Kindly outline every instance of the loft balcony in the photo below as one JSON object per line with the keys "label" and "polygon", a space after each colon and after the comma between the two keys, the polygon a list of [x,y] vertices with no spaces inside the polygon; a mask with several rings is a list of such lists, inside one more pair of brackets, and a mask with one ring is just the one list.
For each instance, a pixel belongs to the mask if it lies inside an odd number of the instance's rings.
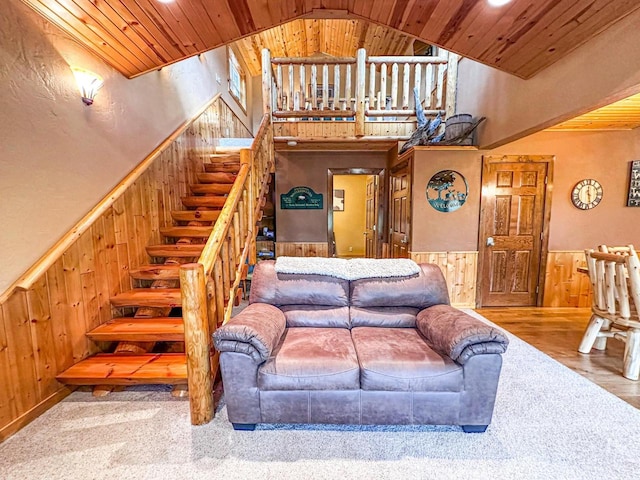
{"label": "loft balcony", "polygon": [[447,118],[455,113],[458,56],[439,48],[433,56],[368,56],[366,49],[359,49],[354,57],[337,57],[325,56],[272,58],[267,48],[262,53],[262,80],[264,112],[272,117],[276,149],[283,149],[294,143],[322,144],[328,149],[341,142],[365,142],[373,148],[375,143],[386,143],[407,140],[416,128],[416,95],[426,116]]}

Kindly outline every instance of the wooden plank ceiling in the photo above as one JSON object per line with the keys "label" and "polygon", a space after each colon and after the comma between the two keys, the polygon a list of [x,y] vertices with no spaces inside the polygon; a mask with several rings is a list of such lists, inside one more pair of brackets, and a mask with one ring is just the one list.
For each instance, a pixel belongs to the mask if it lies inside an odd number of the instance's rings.
{"label": "wooden plank ceiling", "polygon": [[618,130],[629,130],[640,127],[640,93],[622,100],[569,120],[549,129],[551,131]]}
{"label": "wooden plank ceiling", "polygon": [[357,18],[393,28],[420,39],[527,79],[553,63],[615,22],[640,7],[639,0],[515,0],[504,7],[492,7],[484,0],[176,0],[172,3],[162,3],[157,0],[22,0],[129,78],[304,16],[319,18]]}
{"label": "wooden plank ceiling", "polygon": [[307,57],[322,54],[338,57],[354,57],[357,48],[365,48],[370,55],[413,55],[414,38],[397,30],[361,20],[323,19],[298,19],[240,40],[235,43],[244,59],[250,74],[253,76],[261,74],[261,49],[268,48],[271,52],[272,57]]}

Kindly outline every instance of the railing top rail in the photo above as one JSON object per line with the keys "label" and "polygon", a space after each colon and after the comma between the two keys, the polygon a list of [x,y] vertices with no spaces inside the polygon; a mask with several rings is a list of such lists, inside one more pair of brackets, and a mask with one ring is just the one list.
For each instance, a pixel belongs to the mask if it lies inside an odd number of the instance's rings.
{"label": "railing top rail", "polygon": [[329,58],[315,57],[277,57],[271,59],[271,64],[315,64],[319,65],[330,64],[356,64],[356,57],[333,57]]}
{"label": "railing top rail", "polygon": [[399,63],[403,64],[407,63],[412,64],[445,64],[449,62],[447,58],[432,56],[369,56],[366,61],[369,63],[379,64],[386,63]]}
{"label": "railing top rail", "polygon": [[[198,260],[198,263],[202,264],[206,275],[210,275],[216,260],[220,254],[223,242],[233,219],[233,215],[239,202],[242,198],[242,191],[247,181],[251,167],[248,163],[243,163],[240,168],[239,172],[231,190],[216,222],[212,232],[208,239]],[[253,141],[250,149],[241,149],[241,151],[251,150],[255,151],[265,135],[270,122],[268,114],[265,114],[262,121],[258,132]]]}
{"label": "railing top rail", "polygon": [[265,135],[265,132],[268,127],[270,123],[270,118],[269,114],[264,114],[257,133],[252,143],[251,148],[250,146],[251,151],[255,152],[261,141],[263,136]]}
{"label": "railing top rail", "polygon": [[250,168],[249,164],[242,164],[231,191],[228,196],[212,232],[208,239],[198,260],[198,263],[202,264],[206,275],[211,275],[215,262],[219,255],[226,235],[233,219],[233,215],[239,202],[242,197],[242,190],[247,180]]}

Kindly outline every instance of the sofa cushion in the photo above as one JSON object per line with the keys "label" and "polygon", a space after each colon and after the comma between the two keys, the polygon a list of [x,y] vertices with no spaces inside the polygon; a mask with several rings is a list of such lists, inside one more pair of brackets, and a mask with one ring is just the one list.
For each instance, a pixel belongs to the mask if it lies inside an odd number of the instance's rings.
{"label": "sofa cushion", "polygon": [[438,353],[428,346],[423,336],[414,328],[356,327],[351,332],[361,370],[360,382],[362,390],[409,391],[463,391],[463,368],[449,358]]}
{"label": "sofa cushion", "polygon": [[249,303],[268,303],[275,306],[290,305],[344,306],[349,306],[349,281],[322,275],[279,274],[275,272],[275,261],[262,261],[257,264],[253,272]]}
{"label": "sofa cushion", "polygon": [[345,328],[349,329],[351,326],[349,314],[349,307],[317,306],[308,305],[284,305],[280,307],[286,318],[287,327],[315,327],[338,328]]}
{"label": "sofa cushion", "polygon": [[413,307],[421,309],[438,304],[450,304],[446,282],[439,267],[431,264],[420,264],[421,271],[417,276],[394,278],[371,278],[352,281],[350,285],[350,293],[351,305],[357,307]]}
{"label": "sofa cushion", "polygon": [[367,308],[351,307],[350,309],[351,327],[389,327],[410,328],[416,326],[416,316],[419,311],[419,308],[409,307],[371,307]]}
{"label": "sofa cushion", "polygon": [[273,352],[270,358],[258,369],[258,388],[265,390],[347,390],[360,388],[358,361],[349,330],[341,328],[322,328],[296,327],[287,329],[280,344]]}

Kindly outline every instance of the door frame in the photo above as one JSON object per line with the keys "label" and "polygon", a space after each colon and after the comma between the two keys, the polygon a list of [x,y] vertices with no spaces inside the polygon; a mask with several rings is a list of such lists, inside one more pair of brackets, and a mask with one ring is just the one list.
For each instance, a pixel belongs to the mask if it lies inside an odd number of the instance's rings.
{"label": "door frame", "polygon": [[333,217],[333,175],[378,175],[378,210],[376,226],[377,243],[376,246],[376,258],[381,258],[381,251],[384,232],[386,224],[387,199],[386,190],[386,168],[328,168],[327,173],[328,177],[327,202],[327,229],[328,255],[332,258],[336,254],[333,243],[333,228],[334,224]]}
{"label": "door frame", "polygon": [[547,177],[545,183],[544,206],[542,221],[540,260],[537,285],[538,289],[536,296],[536,306],[540,308],[543,304],[544,296],[550,225],[555,155],[483,155],[482,162],[481,193],[478,236],[478,262],[476,282],[476,308],[482,308],[482,299],[481,282],[485,265],[484,259],[486,247],[484,239],[488,236],[484,230],[484,217],[486,213],[488,193],[488,187],[485,183],[488,177],[489,164],[506,163],[547,163]]}

